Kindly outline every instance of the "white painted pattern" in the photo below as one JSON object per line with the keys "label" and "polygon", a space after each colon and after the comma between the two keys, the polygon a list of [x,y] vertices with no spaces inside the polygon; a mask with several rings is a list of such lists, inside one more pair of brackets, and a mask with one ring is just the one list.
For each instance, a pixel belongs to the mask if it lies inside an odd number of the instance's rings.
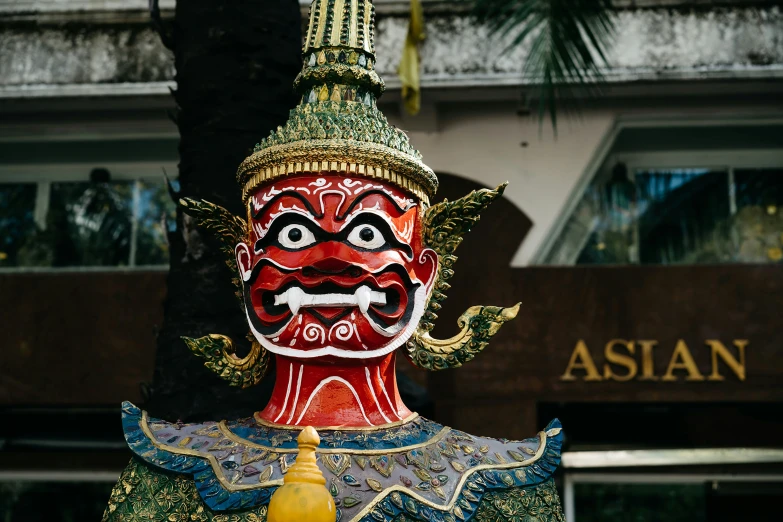
{"label": "white painted pattern", "polygon": [[[348,227],[355,218],[361,214],[373,214],[378,216],[386,222],[392,231],[397,237],[397,239],[406,244],[410,243],[411,237],[413,230],[408,221],[406,221],[404,231],[400,231],[390,218],[386,212],[381,211],[378,204],[373,208],[364,208],[361,203],[360,203],[356,209],[348,215],[344,223],[339,230],[341,231]],[[412,256],[403,256],[410,261],[413,260]],[[415,212],[415,209],[410,210]]]}
{"label": "white painted pattern", "polygon": [[302,377],[304,365],[300,365],[298,377],[297,384],[296,392],[290,415],[287,421],[287,424],[290,424],[296,410],[298,403],[299,396],[301,388]]}
{"label": "white painted pattern", "polygon": [[295,213],[306,217],[316,225],[320,227],[314,216],[307,211],[294,204],[290,207],[285,207],[281,201],[279,204],[278,211],[270,214],[269,217],[269,221],[264,225],[257,223],[253,223],[253,228],[257,235],[256,239],[260,239],[264,237],[276,219],[285,214]]}
{"label": "white painted pattern", "polygon": [[320,212],[322,215],[325,214],[325,208],[324,195],[337,195],[341,197],[340,202],[335,210],[334,215],[339,216],[346,199],[346,195],[344,192],[337,190],[325,190],[319,193],[320,208]]}
{"label": "white painted pattern", "polygon": [[264,205],[270,201],[276,196],[284,192],[296,191],[303,192],[309,195],[311,193],[309,189],[305,187],[300,187],[290,186],[277,190],[275,184],[265,192],[257,194],[253,197],[254,208],[258,212]]}
{"label": "white painted pattern", "polygon": [[380,368],[376,367],[376,375],[384,395],[392,411],[399,420],[402,420],[402,418],[397,410],[394,406],[391,400],[380,374]]}
{"label": "white painted pattern", "polygon": [[369,368],[365,366],[365,373],[368,386],[378,410],[381,415],[387,423],[391,423],[391,421],[383,411],[379,402],[372,383],[371,380]]}
{"label": "white painted pattern", "polygon": [[320,341],[322,344],[325,340],[325,330],[319,325],[314,323],[310,323],[305,327],[304,334],[305,339],[309,342],[313,342],[320,337]]}
{"label": "white painted pattern", "polygon": [[357,401],[362,415],[364,419],[371,427],[375,425],[370,421],[366,415],[364,407],[358,394],[351,384],[343,378],[335,376],[333,376],[322,380],[309,397],[300,415],[295,424],[298,425],[301,421],[308,410],[313,399],[322,388],[331,382],[339,382],[347,387],[352,393]]}
{"label": "white painted pattern", "polygon": [[291,362],[289,370],[289,375],[288,384],[283,406],[280,412],[273,422],[277,422],[284,413],[287,407],[291,389],[293,372],[293,365]]}
{"label": "white painted pattern", "polygon": [[[280,346],[270,340],[279,335],[288,325],[283,326],[279,332],[265,336],[256,330],[249,318],[247,308],[246,314],[250,328],[254,336],[263,347],[272,353],[285,356],[305,359],[309,359],[328,356],[334,356],[349,359],[369,359],[383,356],[392,352],[406,342],[411,337],[424,313],[429,289],[422,286],[416,292],[414,298],[415,302],[413,312],[410,320],[403,332],[384,346],[373,350],[362,351],[362,352],[337,348],[333,346],[328,346],[313,350],[303,350]],[[378,328],[372,320],[370,324],[374,329]],[[382,330],[388,335],[390,333]]]}
{"label": "white painted pattern", "polygon": [[348,322],[350,321],[343,320],[334,324],[330,329],[328,338],[331,342],[333,333],[337,339],[341,341],[346,341],[351,338],[354,334],[356,330],[355,324]]}

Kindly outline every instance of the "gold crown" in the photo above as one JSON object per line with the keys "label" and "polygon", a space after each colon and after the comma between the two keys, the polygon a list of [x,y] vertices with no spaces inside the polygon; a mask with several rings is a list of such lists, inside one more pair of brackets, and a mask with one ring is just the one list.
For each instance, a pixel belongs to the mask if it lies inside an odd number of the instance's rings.
{"label": "gold crown", "polygon": [[434,172],[422,162],[421,154],[411,146],[407,134],[390,125],[377,106],[377,99],[383,92],[385,86],[375,70],[374,39],[375,9],[370,0],[314,0],[311,6],[309,24],[303,48],[304,65],[293,86],[302,96],[300,104],[290,112],[289,120],[256,146],[255,151],[239,167],[238,180],[243,189],[243,199],[246,203],[252,192],[260,186],[289,175],[309,173],[337,172],[384,180],[401,187],[427,204],[437,190],[438,182]]}

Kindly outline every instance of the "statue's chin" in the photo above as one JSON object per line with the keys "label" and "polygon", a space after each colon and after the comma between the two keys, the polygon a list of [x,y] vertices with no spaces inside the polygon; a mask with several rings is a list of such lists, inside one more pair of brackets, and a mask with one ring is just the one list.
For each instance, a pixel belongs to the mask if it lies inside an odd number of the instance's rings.
{"label": "statue's chin", "polygon": [[350,359],[371,359],[385,356],[395,350],[405,342],[403,341],[399,343],[393,342],[386,347],[373,350],[364,350],[358,351],[354,349],[345,349],[333,346],[304,350],[278,346],[267,341],[258,340],[263,347],[274,354],[288,357],[296,359],[312,359],[327,358]]}

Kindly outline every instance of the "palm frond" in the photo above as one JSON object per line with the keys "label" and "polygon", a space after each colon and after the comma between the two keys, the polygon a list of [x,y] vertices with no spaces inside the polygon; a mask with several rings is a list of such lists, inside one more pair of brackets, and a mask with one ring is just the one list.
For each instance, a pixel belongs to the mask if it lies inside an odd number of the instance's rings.
{"label": "palm frond", "polygon": [[491,32],[509,42],[504,51],[507,52],[524,44],[529,46],[522,73],[538,86],[538,115],[540,124],[549,114],[553,129],[557,128],[558,104],[572,88],[583,88],[589,93],[595,93],[596,84],[604,79],[601,67],[607,63],[606,51],[613,38],[615,25],[611,0],[469,0],[472,4],[478,21],[487,25]]}

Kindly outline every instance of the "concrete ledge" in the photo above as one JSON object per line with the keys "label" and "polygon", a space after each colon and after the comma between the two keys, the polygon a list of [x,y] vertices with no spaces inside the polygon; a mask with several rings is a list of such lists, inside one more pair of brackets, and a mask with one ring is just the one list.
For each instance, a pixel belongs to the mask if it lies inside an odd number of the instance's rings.
{"label": "concrete ledge", "polygon": [[[36,13],[110,11],[119,11],[148,10],[148,0],[0,0],[0,14],[9,13]],[[173,10],[176,5],[176,0],[159,0],[160,8]]]}
{"label": "concrete ledge", "polygon": [[[691,82],[721,80],[781,80],[783,67],[783,20],[780,6],[768,7],[718,8],[708,10],[634,9],[620,11],[617,15],[617,32],[614,45],[607,52],[609,64],[605,71],[606,81],[611,84],[634,82]],[[158,36],[146,23],[112,25],[88,24],[33,25],[11,23],[0,30],[0,97],[94,96],[148,92],[155,95],[167,89],[174,77],[173,56],[163,47]],[[509,40],[492,37],[486,27],[476,25],[470,17],[463,14],[428,15],[426,28],[428,37],[421,47],[423,87],[428,88],[458,89],[530,85],[535,81],[522,73],[530,41],[504,54]],[[377,68],[392,92],[400,87],[396,71],[407,32],[407,15],[379,15],[377,42]],[[76,0],[86,4],[111,4],[119,0],[94,1]],[[48,0],[50,4],[62,5],[65,0]],[[147,0],[133,0],[130,4],[138,6]],[[378,5],[397,5],[401,2],[383,2]]]}
{"label": "concrete ledge", "polygon": [[139,96],[157,96],[170,94],[170,89],[176,88],[176,83],[172,81],[164,81],[166,82],[98,84],[41,84],[0,86],[0,98],[14,98],[18,99],[31,98],[41,98],[104,97]]}

